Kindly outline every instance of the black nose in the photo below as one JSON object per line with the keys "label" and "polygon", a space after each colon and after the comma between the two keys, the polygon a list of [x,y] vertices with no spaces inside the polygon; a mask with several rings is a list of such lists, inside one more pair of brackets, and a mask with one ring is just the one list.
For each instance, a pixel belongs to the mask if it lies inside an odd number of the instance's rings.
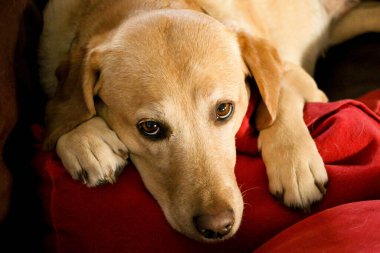
{"label": "black nose", "polygon": [[228,210],[215,215],[205,214],[193,217],[194,224],[197,229],[202,235],[204,237],[208,239],[221,239],[230,232],[232,227],[234,223],[234,214],[232,210]]}

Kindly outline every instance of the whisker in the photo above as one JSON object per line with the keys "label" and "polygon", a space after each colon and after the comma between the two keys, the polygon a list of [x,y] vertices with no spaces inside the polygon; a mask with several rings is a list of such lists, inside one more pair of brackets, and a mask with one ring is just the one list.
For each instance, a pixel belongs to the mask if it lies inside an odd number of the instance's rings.
{"label": "whisker", "polygon": [[263,188],[259,187],[251,187],[253,188],[244,189],[246,190],[242,191],[242,195],[244,195],[248,192],[254,190],[258,190]]}
{"label": "whisker", "polygon": [[252,208],[252,204],[247,202],[245,202],[243,203],[244,209],[246,205],[247,206],[251,208]]}
{"label": "whisker", "polygon": [[244,184],[240,184],[242,185],[238,185],[240,191],[242,191],[242,189],[244,186]]}

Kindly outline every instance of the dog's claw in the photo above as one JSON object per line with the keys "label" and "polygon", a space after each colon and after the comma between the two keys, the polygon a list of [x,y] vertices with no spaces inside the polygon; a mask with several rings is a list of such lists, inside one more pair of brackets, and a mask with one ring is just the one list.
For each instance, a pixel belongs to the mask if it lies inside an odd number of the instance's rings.
{"label": "dog's claw", "polygon": [[[310,203],[303,205],[303,206],[295,204],[288,205],[288,208],[294,211],[303,211],[305,213],[310,213],[311,211],[311,207],[312,203]],[[284,202],[281,203],[285,204]]]}
{"label": "dog's claw", "polygon": [[106,184],[110,183],[109,180],[105,179],[101,179],[97,181],[96,186],[106,185]]}
{"label": "dog's claw", "polygon": [[88,180],[88,174],[86,170],[83,169],[77,173],[77,176],[80,181],[84,184],[87,184]]}
{"label": "dog's claw", "polygon": [[323,195],[326,195],[327,189],[326,190],[327,184],[328,183],[324,183],[316,182],[315,183],[316,186]]}
{"label": "dog's claw", "polygon": [[278,191],[274,193],[273,196],[275,199],[283,203],[284,201],[284,196],[283,192],[278,192]]}
{"label": "dog's claw", "polygon": [[124,168],[124,166],[119,166],[121,167],[116,168],[115,172],[111,172],[113,171],[110,169],[108,175],[104,175],[104,177],[103,178],[98,180],[96,184],[96,186],[99,186],[107,184],[114,184],[117,180],[118,177],[122,172]]}
{"label": "dog's claw", "polygon": [[117,179],[121,174],[124,169],[125,166],[120,166],[116,168],[114,175]]}

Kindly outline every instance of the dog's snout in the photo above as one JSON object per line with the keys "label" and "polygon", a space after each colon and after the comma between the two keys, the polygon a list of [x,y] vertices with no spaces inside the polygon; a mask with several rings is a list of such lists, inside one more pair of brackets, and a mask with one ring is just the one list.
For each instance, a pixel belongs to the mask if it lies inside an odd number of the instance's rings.
{"label": "dog's snout", "polygon": [[227,210],[215,215],[208,214],[204,214],[197,216],[193,218],[194,225],[204,238],[209,239],[221,239],[229,233],[234,223],[234,214],[232,210]]}

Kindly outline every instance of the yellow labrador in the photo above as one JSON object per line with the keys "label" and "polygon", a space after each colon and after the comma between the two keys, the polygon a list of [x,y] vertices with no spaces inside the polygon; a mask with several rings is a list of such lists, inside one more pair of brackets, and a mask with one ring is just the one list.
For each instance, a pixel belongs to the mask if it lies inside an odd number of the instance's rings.
{"label": "yellow labrador", "polygon": [[[302,112],[305,101],[328,101],[309,74],[320,51],[332,41],[337,42],[375,26],[368,21],[366,27],[343,33],[339,27],[352,27],[343,19],[338,23],[340,17],[362,12],[359,16],[377,17],[380,12],[379,5],[363,4],[350,11],[358,1],[340,0],[239,1],[229,0],[51,0],[44,13],[45,23],[40,46],[41,81],[50,99],[46,110],[47,134],[44,145],[49,149],[55,148],[69,174],[90,187],[109,182],[113,183],[129,158],[136,166],[147,188],[159,203],[173,228],[193,239],[210,242],[230,238],[237,230],[242,219],[243,203],[241,193],[235,179],[234,170],[236,157],[235,136],[246,112],[250,94],[249,83],[255,81],[263,98],[255,113],[256,127],[260,130],[259,144],[267,170],[270,192],[280,195],[287,206],[306,208],[323,197],[328,178],[323,162],[303,120]],[[335,25],[337,37],[328,36],[333,21]]]}

